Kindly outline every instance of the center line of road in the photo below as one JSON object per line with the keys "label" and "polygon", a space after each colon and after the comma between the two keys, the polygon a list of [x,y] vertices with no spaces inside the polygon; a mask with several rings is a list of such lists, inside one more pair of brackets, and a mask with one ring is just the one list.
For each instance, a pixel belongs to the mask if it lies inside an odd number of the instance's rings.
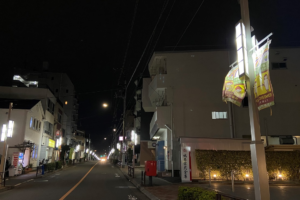
{"label": "center line of road", "polygon": [[85,175],[76,185],[67,192],[64,196],[59,199],[59,200],[63,200],[77,187],[86,177],[98,163],[98,161]]}

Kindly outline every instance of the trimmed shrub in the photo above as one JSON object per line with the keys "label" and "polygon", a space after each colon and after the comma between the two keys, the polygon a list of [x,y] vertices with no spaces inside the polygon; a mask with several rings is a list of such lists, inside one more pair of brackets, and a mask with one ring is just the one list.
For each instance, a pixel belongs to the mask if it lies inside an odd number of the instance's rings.
{"label": "trimmed shrub", "polygon": [[[208,179],[208,170],[211,169],[211,171],[219,171],[221,179],[229,179],[231,171],[234,170],[237,178],[243,179],[247,171],[248,176],[252,178],[252,169],[251,156],[250,151],[231,151],[221,150],[217,151],[213,150],[196,150],[196,159],[197,167],[200,172],[199,177],[204,179]],[[270,179],[277,178],[280,173],[284,179],[300,181],[300,173],[299,169],[300,163],[300,151],[266,151],[266,162],[268,174]]]}
{"label": "trimmed shrub", "polygon": [[56,169],[61,169],[62,167],[62,162],[61,161],[57,161],[56,164]]}
{"label": "trimmed shrub", "polygon": [[202,188],[196,187],[179,187],[178,198],[178,200],[214,200],[216,199],[216,195],[217,193],[213,191],[206,190]]}

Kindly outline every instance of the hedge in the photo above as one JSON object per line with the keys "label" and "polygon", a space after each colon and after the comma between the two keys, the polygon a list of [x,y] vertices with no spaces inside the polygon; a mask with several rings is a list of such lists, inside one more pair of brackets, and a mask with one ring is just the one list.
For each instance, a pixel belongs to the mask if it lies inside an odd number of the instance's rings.
{"label": "hedge", "polygon": [[179,187],[178,198],[178,200],[214,200],[216,199],[216,195],[217,193],[213,191],[206,190],[202,188],[196,187]]}
{"label": "hedge", "polygon": [[[244,178],[246,173],[252,178],[252,169],[251,156],[250,151],[228,151],[222,150],[218,151],[212,150],[196,150],[195,154],[196,158],[197,167],[200,172],[199,177],[205,179],[208,177],[208,170],[219,172],[218,177],[224,179],[228,179],[230,176],[232,170],[234,170],[237,178]],[[266,151],[266,161],[268,174],[270,179],[278,178],[278,175],[281,174],[284,179],[295,180],[300,180],[300,151],[275,151]]]}

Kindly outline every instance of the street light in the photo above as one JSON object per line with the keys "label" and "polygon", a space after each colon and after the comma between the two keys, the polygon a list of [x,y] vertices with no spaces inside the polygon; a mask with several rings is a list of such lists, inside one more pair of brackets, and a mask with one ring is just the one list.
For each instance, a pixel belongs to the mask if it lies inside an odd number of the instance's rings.
{"label": "street light", "polygon": [[105,141],[107,138],[104,138]]}
{"label": "street light", "polygon": [[107,109],[108,105],[107,103],[103,103],[102,105],[105,109],[106,107]]}

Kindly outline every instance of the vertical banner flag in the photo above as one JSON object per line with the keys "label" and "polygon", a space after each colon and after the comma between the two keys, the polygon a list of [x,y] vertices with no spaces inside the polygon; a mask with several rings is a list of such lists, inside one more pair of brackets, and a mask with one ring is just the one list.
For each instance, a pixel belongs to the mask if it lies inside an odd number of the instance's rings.
{"label": "vertical banner flag", "polygon": [[269,41],[263,46],[258,50],[252,54],[252,55],[254,66],[255,75],[254,92],[255,99],[258,110],[261,110],[270,107],[274,105],[274,96],[273,89],[271,83],[269,71],[269,46],[271,42],[272,41]]}
{"label": "vertical banner flag", "polygon": [[244,98],[246,94],[245,76],[241,77],[239,77],[239,71],[238,66],[236,66],[231,69],[226,76],[225,79],[223,87],[222,96],[222,100],[225,102],[229,101],[238,106],[240,106],[242,101]]}
{"label": "vertical banner flag", "polygon": [[190,182],[192,181],[191,170],[191,164],[190,151],[190,147],[182,147],[181,150],[181,178],[182,182]]}

